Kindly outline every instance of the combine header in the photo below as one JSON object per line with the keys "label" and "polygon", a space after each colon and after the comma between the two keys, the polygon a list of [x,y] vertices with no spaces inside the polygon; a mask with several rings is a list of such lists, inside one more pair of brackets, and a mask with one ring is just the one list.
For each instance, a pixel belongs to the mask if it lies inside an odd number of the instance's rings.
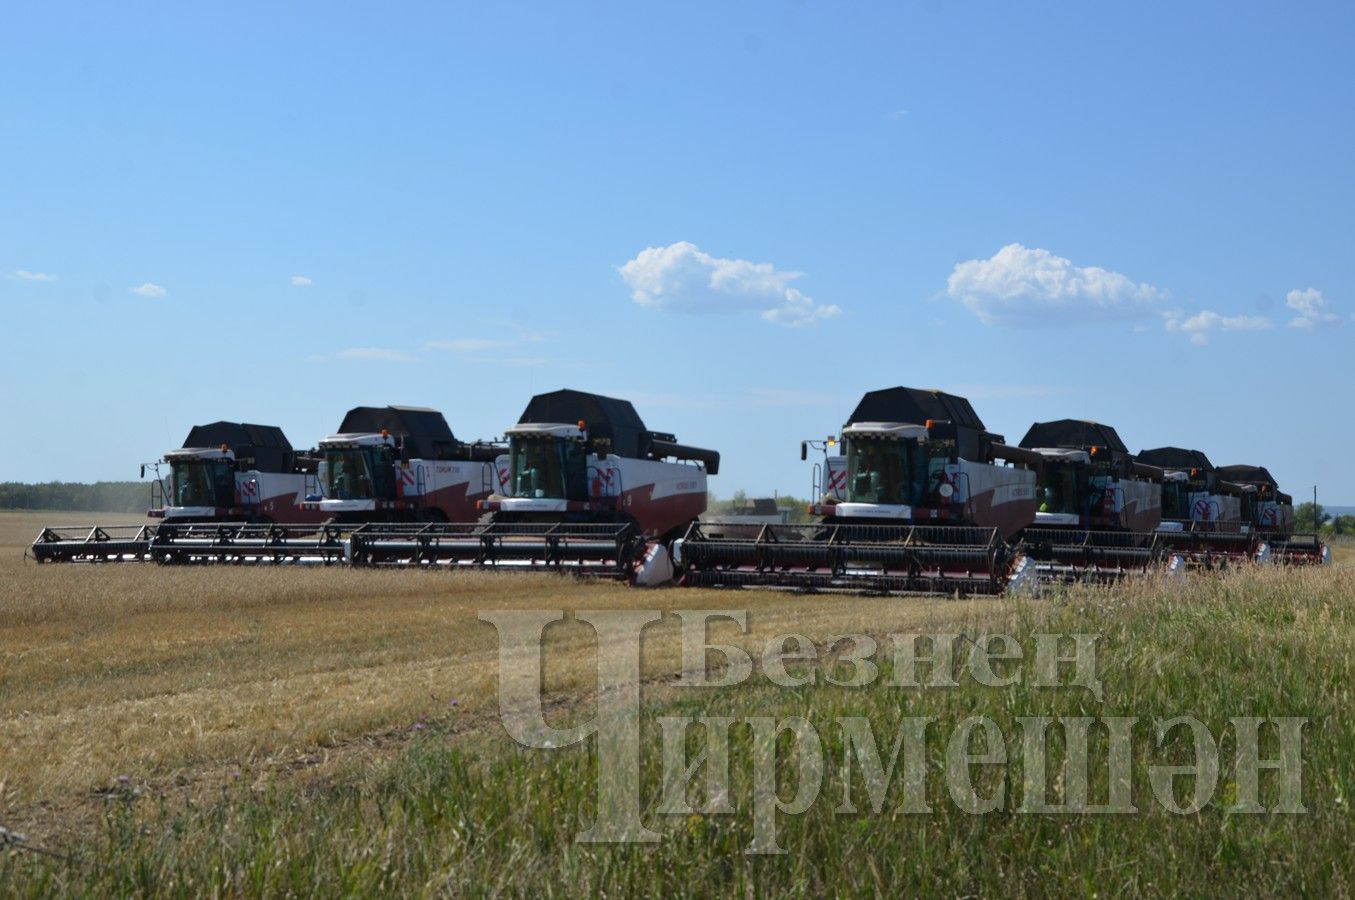
{"label": "combine header", "polygon": [[1034,522],[1023,534],[1026,550],[1036,561],[1042,581],[1109,581],[1163,566],[1172,571],[1185,564],[1155,532],[1162,519],[1163,470],[1135,460],[1111,426],[1089,421],[1066,419],[1033,424],[1021,442],[1021,447],[1039,455],[1039,503]]}
{"label": "combine header", "polygon": [[677,443],[675,435],[648,430],[630,402],[571,389],[533,396],[518,423],[507,431],[508,452],[497,461],[503,479],[499,490],[479,501],[480,521],[411,526],[371,524],[351,534],[354,563],[437,565],[565,571],[657,583],[671,579],[668,545],[706,510],[707,475],[718,473],[719,453]]}
{"label": "combine header", "polygon": [[1255,492],[1245,498],[1242,514],[1244,521],[1269,542],[1270,558],[1277,563],[1298,565],[1325,564],[1331,561],[1330,548],[1322,542],[1316,533],[1295,533],[1295,518],[1292,497],[1280,491],[1278,484],[1265,467],[1247,465],[1233,465],[1218,468],[1218,473],[1231,481],[1255,488]]}
{"label": "combine header", "polygon": [[[692,586],[767,586],[814,590],[840,590],[891,593],[997,594],[1025,569],[1020,556],[1006,541],[1034,520],[1036,474],[1025,466],[1039,463],[1039,456],[1004,444],[1002,437],[988,432],[967,399],[939,391],[898,387],[866,393],[843,427],[840,444],[833,438],[825,443],[825,461],[815,467],[814,492],[820,500],[809,508],[818,521],[811,525],[764,525],[755,537],[731,537],[706,524],[693,525],[679,547],[683,583]],[[845,447],[845,452],[827,455],[830,447]],[[807,458],[809,441],[801,446],[801,459]]]}
{"label": "combine header", "polygon": [[1212,568],[1224,566],[1231,562],[1266,561],[1270,552],[1267,544],[1242,517],[1244,503],[1253,502],[1258,488],[1225,480],[1203,452],[1175,447],[1162,447],[1140,452],[1137,457],[1139,462],[1162,469],[1162,521],[1157,530],[1159,539],[1194,567]]}
{"label": "combine header", "polygon": [[157,531],[156,525],[142,525],[117,526],[50,526],[43,528],[27,553],[38,562],[116,562],[149,560],[149,546]]}
{"label": "combine header", "polygon": [[324,495],[307,504],[325,519],[346,524],[374,522],[439,522],[462,521],[475,517],[477,504],[492,493],[498,481],[494,461],[503,448],[494,444],[461,442],[455,438],[442,413],[431,409],[404,406],[357,407],[345,414],[339,433],[320,440],[320,478]]}

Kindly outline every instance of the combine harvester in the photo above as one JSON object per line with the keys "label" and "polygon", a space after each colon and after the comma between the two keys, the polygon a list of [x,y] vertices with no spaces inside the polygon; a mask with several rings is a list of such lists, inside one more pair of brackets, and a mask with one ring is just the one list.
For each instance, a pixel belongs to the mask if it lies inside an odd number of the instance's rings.
{"label": "combine harvester", "polygon": [[[342,550],[320,525],[324,517],[303,502],[316,486],[316,459],[312,453],[296,452],[279,427],[221,421],[192,428],[180,449],[168,452],[155,466],[150,517],[164,520],[160,525],[45,527],[32,546],[30,554],[39,561],[185,561],[197,553],[205,559],[233,559],[248,548],[274,559],[280,546],[294,540],[331,559]],[[160,477],[160,464],[168,465],[169,475]]]}
{"label": "combine harvester", "polygon": [[1155,532],[1162,520],[1163,469],[1136,461],[1128,451],[1113,427],[1090,421],[1066,419],[1033,424],[1019,445],[1039,456],[1039,501],[1034,523],[1022,534],[1026,550],[1036,561],[1041,581],[1111,581],[1157,569],[1170,573],[1182,570],[1185,561]]}
{"label": "combine harvester", "polygon": [[377,522],[435,522],[464,521],[477,515],[477,505],[493,493],[498,482],[495,460],[504,451],[501,445],[480,442],[468,444],[456,439],[442,413],[432,409],[405,406],[355,407],[344,416],[338,433],[320,440],[322,459],[319,465],[323,496],[307,504],[326,518],[342,524]]}
{"label": "combine harvester", "polygon": [[[824,443],[825,461],[816,465],[813,492],[820,500],[808,509],[818,520],[810,525],[764,525],[754,538],[730,536],[704,522],[692,525],[676,552],[684,586],[764,586],[812,591],[835,590],[882,593],[996,594],[1027,576],[1024,559],[1008,542],[1035,519],[1035,495],[1037,454],[1006,445],[1001,436],[988,432],[967,399],[939,391],[897,387],[866,393],[843,427],[840,446],[832,437]],[[801,459],[807,458],[809,441],[801,445]],[[845,452],[829,455],[827,450],[845,445]]]}
{"label": "combine harvester", "polygon": [[1247,465],[1233,465],[1218,468],[1218,472],[1228,480],[1256,488],[1243,507],[1243,519],[1260,535],[1268,539],[1271,560],[1277,563],[1295,565],[1318,565],[1331,563],[1330,548],[1322,542],[1316,533],[1295,533],[1295,517],[1292,497],[1280,491],[1278,484],[1265,467]]}
{"label": "combine harvester", "polygon": [[1162,469],[1165,473],[1162,484],[1162,521],[1157,530],[1160,540],[1185,559],[1189,566],[1199,568],[1217,568],[1240,562],[1265,562],[1270,552],[1267,542],[1243,519],[1244,504],[1254,504],[1257,487],[1225,480],[1202,451],[1171,447],[1162,447],[1140,452],[1137,457],[1139,462]]}
{"label": "combine harvester", "polygon": [[707,508],[707,474],[718,474],[719,453],[677,443],[675,435],[648,430],[630,402],[571,389],[534,396],[515,426],[507,430],[508,452],[497,460],[501,488],[477,502],[481,516],[477,521],[422,524],[368,524],[351,534],[353,563],[372,565],[420,565],[514,570],[537,569],[634,580],[641,584],[663,583],[673,578],[668,546]]}

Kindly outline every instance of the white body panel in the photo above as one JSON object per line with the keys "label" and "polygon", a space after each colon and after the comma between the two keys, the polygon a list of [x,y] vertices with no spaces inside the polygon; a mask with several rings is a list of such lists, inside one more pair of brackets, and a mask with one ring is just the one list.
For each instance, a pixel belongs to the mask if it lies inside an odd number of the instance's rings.
{"label": "white body panel", "polygon": [[216,507],[200,507],[190,506],[178,507],[166,506],[164,509],[164,517],[167,519],[178,518],[208,518],[213,517],[216,513]]}
{"label": "white body panel", "polygon": [[324,499],[317,505],[322,511],[331,513],[372,511],[376,508],[374,500],[342,500]]}
{"label": "white body panel", "polygon": [[1061,526],[1078,527],[1080,523],[1080,517],[1076,514],[1041,512],[1036,512],[1036,524],[1048,526]]}
{"label": "white body panel", "polygon": [[946,467],[947,474],[953,476],[951,480],[956,490],[956,497],[964,503],[992,491],[991,505],[996,507],[1015,502],[1034,502],[1037,479],[1036,472],[1028,469],[971,462],[963,459]]}
{"label": "white body panel", "polygon": [[505,498],[499,501],[499,508],[506,512],[566,512],[568,505],[568,501],[561,499],[541,498]]}
{"label": "white body panel", "polygon": [[703,499],[707,491],[707,477],[704,468],[694,465],[621,457],[611,454],[604,457],[590,455],[588,474],[592,496],[615,496],[623,499],[652,485],[651,499],[656,501],[699,494]]}
{"label": "white body panel", "polygon": [[834,517],[839,518],[911,519],[913,515],[913,508],[907,505],[840,502],[833,507]]}
{"label": "white body panel", "polygon": [[846,426],[842,432],[844,439],[854,436],[865,436],[899,440],[908,439],[925,442],[929,436],[927,428],[923,425],[905,423],[861,422]]}

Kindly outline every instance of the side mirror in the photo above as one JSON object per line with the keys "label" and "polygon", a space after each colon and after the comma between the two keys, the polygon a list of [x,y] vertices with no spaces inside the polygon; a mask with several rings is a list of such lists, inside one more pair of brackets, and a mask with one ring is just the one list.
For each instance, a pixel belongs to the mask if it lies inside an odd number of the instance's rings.
{"label": "side mirror", "polygon": [[802,441],[800,447],[800,457],[802,461],[807,460],[807,442]]}
{"label": "side mirror", "polygon": [[143,479],[145,478],[145,466],[143,463],[140,467],[140,478]]}

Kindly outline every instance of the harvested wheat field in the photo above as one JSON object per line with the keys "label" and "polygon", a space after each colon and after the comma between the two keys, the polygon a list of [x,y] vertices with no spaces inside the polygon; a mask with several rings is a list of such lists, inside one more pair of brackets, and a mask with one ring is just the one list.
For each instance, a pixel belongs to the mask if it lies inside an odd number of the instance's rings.
{"label": "harvested wheat field", "polygon": [[[160,567],[148,564],[36,565],[21,555],[46,516],[6,513],[0,521],[0,650],[3,654],[5,691],[0,702],[0,735],[9,815],[35,803],[54,804],[116,783],[117,779],[184,779],[212,767],[274,767],[363,738],[398,736],[416,723],[453,723],[480,716],[496,699],[497,642],[494,627],[477,619],[479,611],[498,608],[619,609],[724,608],[732,602],[729,592],[632,589],[621,585],[548,576],[284,567]],[[787,594],[748,591],[737,596],[737,607],[749,610],[750,634],[712,633],[758,651],[771,635],[800,631],[818,638],[865,630],[921,629],[996,613],[996,601],[819,599],[811,606]],[[549,637],[563,650],[547,670],[547,688],[567,694],[595,679],[596,641],[586,626],[561,627]],[[646,633],[647,672],[676,672],[679,650],[674,627]]]}

